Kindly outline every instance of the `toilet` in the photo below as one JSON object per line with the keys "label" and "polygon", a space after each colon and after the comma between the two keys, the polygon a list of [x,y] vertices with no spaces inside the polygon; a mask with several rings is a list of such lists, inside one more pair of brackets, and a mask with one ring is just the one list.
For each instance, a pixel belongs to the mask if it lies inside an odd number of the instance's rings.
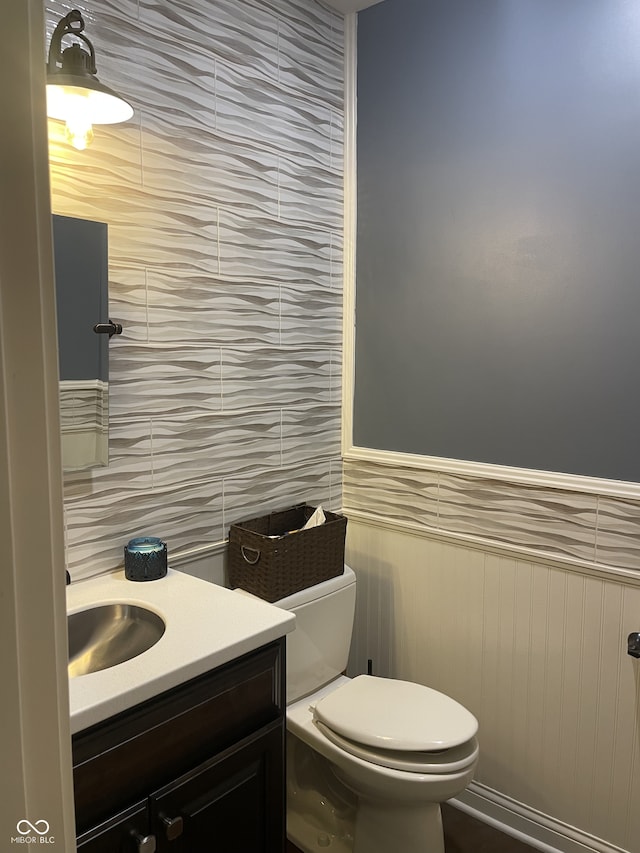
{"label": "toilet", "polygon": [[453,699],[423,685],[361,674],[352,679],[345,676],[355,610],[356,576],[346,565],[344,574],[301,591],[274,603],[296,614],[296,628],[287,638],[287,834],[291,841],[305,853],[445,853],[439,803],[460,794],[471,781],[478,760],[477,721],[471,713]]}

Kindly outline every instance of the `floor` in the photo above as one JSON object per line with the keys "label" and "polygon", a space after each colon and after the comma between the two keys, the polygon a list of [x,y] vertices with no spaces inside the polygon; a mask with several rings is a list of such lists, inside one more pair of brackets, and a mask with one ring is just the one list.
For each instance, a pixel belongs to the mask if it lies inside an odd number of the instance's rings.
{"label": "floor", "polygon": [[[443,803],[442,810],[446,853],[536,853],[533,848],[501,832],[486,824],[476,820],[460,810]],[[287,842],[287,853],[302,853],[291,842]]]}

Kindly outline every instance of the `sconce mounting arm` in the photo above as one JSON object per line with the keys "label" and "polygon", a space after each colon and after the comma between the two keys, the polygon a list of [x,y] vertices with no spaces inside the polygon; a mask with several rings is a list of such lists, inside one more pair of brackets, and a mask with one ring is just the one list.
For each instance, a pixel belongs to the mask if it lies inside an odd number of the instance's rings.
{"label": "sconce mounting arm", "polygon": [[[71,11],[59,21],[52,35],[49,50],[47,66],[48,74],[53,75],[62,72],[88,73],[92,75],[96,74],[95,52],[92,43],[84,34],[85,23],[80,11],[76,9]],[[82,40],[89,50],[89,54],[81,50],[80,45],[74,45],[62,52],[62,40],[67,35],[73,35]]]}

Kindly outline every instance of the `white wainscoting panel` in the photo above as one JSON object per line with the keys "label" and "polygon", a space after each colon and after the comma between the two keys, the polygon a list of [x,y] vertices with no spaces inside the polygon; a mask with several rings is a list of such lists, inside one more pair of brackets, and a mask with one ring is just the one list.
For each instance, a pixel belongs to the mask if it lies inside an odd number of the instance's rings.
{"label": "white wainscoting panel", "polygon": [[357,616],[350,665],[351,672],[364,672],[371,658],[374,673],[420,682],[449,694],[470,709],[479,718],[481,755],[476,782],[548,818],[567,844],[557,849],[575,850],[575,837],[595,839],[591,849],[639,852],[640,841],[640,663],[626,654],[627,634],[640,629],[640,585],[584,574],[574,567],[568,569],[451,542],[360,518],[348,520],[347,560],[358,576]]}

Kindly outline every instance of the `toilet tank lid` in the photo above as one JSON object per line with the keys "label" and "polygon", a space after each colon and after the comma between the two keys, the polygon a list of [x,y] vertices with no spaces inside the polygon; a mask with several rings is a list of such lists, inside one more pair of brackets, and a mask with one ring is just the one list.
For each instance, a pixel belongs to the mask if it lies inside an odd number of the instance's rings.
{"label": "toilet tank lid", "polygon": [[467,709],[450,697],[426,686],[411,682],[361,675],[346,683],[317,702],[313,716],[338,734],[352,741],[378,749],[420,752],[439,751],[457,746],[468,741],[477,734],[478,721]]}
{"label": "toilet tank lid", "polygon": [[330,579],[301,590],[277,601],[273,602],[274,605],[287,610],[293,610],[303,605],[327,595],[331,594],[351,585],[356,582],[356,578],[355,574],[351,568],[345,564],[344,569],[344,573]]}

